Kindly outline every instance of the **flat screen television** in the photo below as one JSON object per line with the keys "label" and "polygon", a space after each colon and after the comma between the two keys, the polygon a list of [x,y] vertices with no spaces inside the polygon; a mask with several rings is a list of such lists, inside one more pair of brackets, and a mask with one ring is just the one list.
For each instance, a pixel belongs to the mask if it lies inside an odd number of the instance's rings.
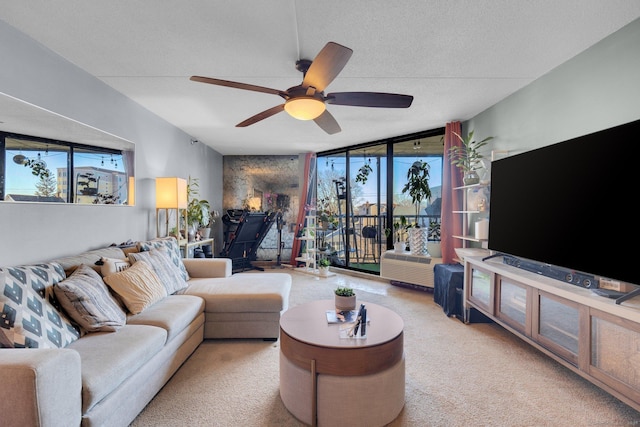
{"label": "flat screen television", "polygon": [[640,285],[640,265],[632,248],[640,242],[640,213],[634,199],[640,192],[640,120],[493,161],[491,167],[490,214],[488,248],[498,253],[589,274],[593,276]]}

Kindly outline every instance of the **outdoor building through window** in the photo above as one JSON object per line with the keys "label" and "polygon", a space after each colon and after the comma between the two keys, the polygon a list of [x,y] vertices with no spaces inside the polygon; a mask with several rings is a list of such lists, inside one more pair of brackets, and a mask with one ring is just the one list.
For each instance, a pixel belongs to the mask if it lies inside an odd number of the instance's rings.
{"label": "outdoor building through window", "polygon": [[20,202],[51,202],[85,204],[114,204],[121,205],[130,204],[130,183],[133,179],[133,151],[123,151],[22,135],[0,133],[0,200]]}

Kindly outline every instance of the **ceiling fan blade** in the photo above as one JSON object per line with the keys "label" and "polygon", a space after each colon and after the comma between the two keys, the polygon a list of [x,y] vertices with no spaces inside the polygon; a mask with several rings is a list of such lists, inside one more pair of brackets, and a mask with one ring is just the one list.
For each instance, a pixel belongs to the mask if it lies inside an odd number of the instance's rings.
{"label": "ceiling fan blade", "polygon": [[198,76],[192,76],[189,80],[205,83],[239,89],[241,89],[259,92],[277,95],[282,97],[286,99],[286,94],[279,90],[260,86],[237,82],[213,78]]}
{"label": "ceiling fan blade", "polygon": [[336,120],[329,112],[327,109],[321,115],[314,120],[315,123],[327,133],[331,135],[337,133],[341,131],[341,129]]}
{"label": "ceiling fan blade", "polygon": [[270,117],[280,112],[284,111],[284,104],[276,106],[259,113],[247,119],[242,122],[237,124],[236,127],[246,127],[253,124]]}
{"label": "ceiling fan blade", "polygon": [[342,70],[350,58],[353,52],[351,49],[330,41],[325,46],[314,59],[305,74],[302,85],[304,87],[314,86],[318,92],[322,92],[336,77]]}
{"label": "ceiling fan blade", "polygon": [[413,96],[407,95],[387,93],[369,92],[340,92],[338,93],[331,93],[326,96],[325,102],[331,104],[337,105],[386,108],[407,108],[412,104]]}

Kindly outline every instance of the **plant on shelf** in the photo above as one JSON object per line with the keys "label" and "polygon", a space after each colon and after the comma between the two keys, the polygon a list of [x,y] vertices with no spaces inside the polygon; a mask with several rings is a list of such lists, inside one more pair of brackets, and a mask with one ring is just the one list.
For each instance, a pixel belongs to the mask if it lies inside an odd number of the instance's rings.
{"label": "plant on shelf", "polygon": [[477,170],[483,167],[483,161],[484,156],[480,153],[480,149],[488,144],[493,137],[487,137],[478,142],[473,139],[474,131],[470,131],[465,139],[456,132],[452,132],[461,142],[462,146],[453,146],[449,148],[449,153],[451,164],[459,168],[463,173],[463,180],[465,185],[477,184],[480,180]]}
{"label": "plant on shelf", "polygon": [[187,212],[187,218],[188,224],[192,227],[193,231],[201,226],[209,225],[210,219],[210,205],[207,200],[203,200],[196,198],[199,194],[199,184],[198,179],[189,177],[187,188],[187,199],[188,203]]}
{"label": "plant on shelf", "polygon": [[318,266],[322,268],[322,267],[326,267],[326,268],[330,267],[331,263],[331,262],[328,258],[324,257],[321,257],[318,262]]}

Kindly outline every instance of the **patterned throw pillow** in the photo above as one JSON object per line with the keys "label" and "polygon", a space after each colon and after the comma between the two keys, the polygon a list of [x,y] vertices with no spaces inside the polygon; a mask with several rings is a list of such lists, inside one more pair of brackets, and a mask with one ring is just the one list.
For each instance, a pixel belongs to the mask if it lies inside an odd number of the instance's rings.
{"label": "patterned throw pillow", "polygon": [[126,314],[118,304],[103,281],[102,277],[91,267],[86,265],[81,265],[67,278],[54,286],[54,293],[67,313],[80,327],[83,332],[116,331],[126,324]]}
{"label": "patterned throw pillow", "polygon": [[129,253],[129,259],[132,265],[139,260],[143,260],[147,262],[151,265],[166,289],[168,294],[172,294],[179,290],[186,288],[188,286],[182,276],[180,269],[173,263],[168,254],[166,248],[163,247],[158,249],[153,249],[149,251],[134,253]]}
{"label": "patterned throw pillow", "polygon": [[139,314],[151,305],[167,296],[167,293],[165,288],[151,266],[146,261],[138,261],[129,268],[121,272],[110,275],[104,278],[108,286],[121,297],[128,310],[133,314]]}
{"label": "patterned throw pillow", "polygon": [[61,309],[60,305],[55,296],[53,286],[66,278],[64,270],[59,263],[48,263],[35,265],[0,268],[0,347],[27,348],[63,348],[80,337],[80,331]]}
{"label": "patterned throw pillow", "polygon": [[157,249],[163,247],[167,248],[169,257],[176,266],[180,269],[182,277],[185,281],[189,281],[189,276],[182,260],[181,250],[175,237],[165,237],[163,238],[158,238],[144,242],[139,242],[137,246],[140,252],[149,251],[152,249]]}

